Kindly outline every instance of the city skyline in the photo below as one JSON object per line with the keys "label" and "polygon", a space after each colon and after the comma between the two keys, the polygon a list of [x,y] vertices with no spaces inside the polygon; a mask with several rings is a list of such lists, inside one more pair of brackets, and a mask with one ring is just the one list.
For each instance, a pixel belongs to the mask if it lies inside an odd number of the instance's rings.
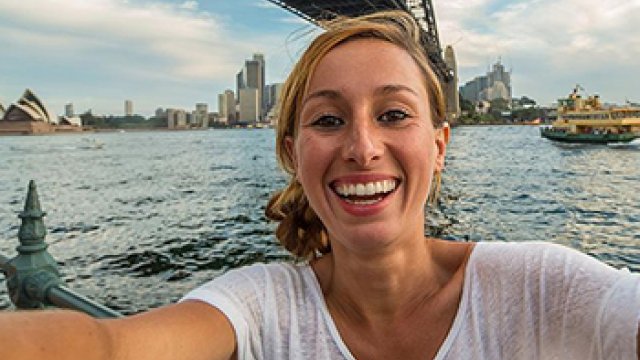
{"label": "city skyline", "polygon": [[[265,0],[212,1],[104,0],[90,2],[74,1],[0,0],[0,46],[5,49],[0,67],[0,102],[6,107],[20,97],[26,87],[35,90],[54,114],[64,114],[65,105],[72,103],[76,114],[92,109],[95,114],[123,115],[123,101],[132,100],[135,113],[150,117],[158,107],[194,109],[196,103],[208,103],[210,109],[217,109],[218,94],[235,87],[235,77],[239,67],[254,53],[264,53],[266,64],[265,84],[282,82],[306,43],[321,30]],[[490,0],[433,0],[441,45],[454,44],[461,85],[484,73],[499,57],[508,69],[512,69],[513,97],[528,96],[545,106],[567,94],[578,82],[590,93],[597,93],[608,102],[640,101],[640,69],[636,59],[640,58],[640,31],[632,21],[640,17],[640,0],[612,0],[606,4],[592,0],[528,0],[524,1]]]}

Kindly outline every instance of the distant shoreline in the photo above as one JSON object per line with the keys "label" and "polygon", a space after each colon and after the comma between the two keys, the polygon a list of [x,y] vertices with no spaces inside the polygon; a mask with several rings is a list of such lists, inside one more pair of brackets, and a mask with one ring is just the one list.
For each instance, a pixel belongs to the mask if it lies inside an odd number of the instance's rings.
{"label": "distant shoreline", "polygon": [[67,132],[63,131],[54,132],[30,133],[6,133],[0,132],[0,137],[5,136],[19,137],[20,136],[42,136],[55,135],[53,136],[62,135],[83,135],[97,133],[115,133],[138,132],[171,132],[194,131],[223,130],[227,130],[246,129],[251,130],[274,129],[267,127],[260,128],[256,127],[255,128],[243,127],[219,127],[215,128],[211,127],[212,128],[193,128],[179,129],[157,128],[128,128],[124,129],[120,128],[111,128],[87,129],[80,131],[71,131]]}

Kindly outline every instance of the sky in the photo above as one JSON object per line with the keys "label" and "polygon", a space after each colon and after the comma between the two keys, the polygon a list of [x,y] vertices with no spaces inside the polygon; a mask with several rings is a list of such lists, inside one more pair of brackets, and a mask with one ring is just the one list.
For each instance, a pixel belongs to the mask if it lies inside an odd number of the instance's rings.
{"label": "sky", "polygon": [[[0,0],[0,103],[6,107],[19,99],[26,87],[32,89],[53,113],[63,114],[65,104],[72,103],[77,114],[92,109],[93,114],[124,115],[124,100],[133,100],[135,113],[150,117],[158,107],[194,109],[196,103],[208,103],[211,111],[217,110],[217,95],[227,89],[235,89],[235,76],[247,59],[257,52],[265,55],[267,83],[282,82],[305,46],[319,30],[309,23],[265,0]],[[627,100],[640,103],[640,0],[433,0],[441,46],[452,44],[456,52],[460,85],[486,73],[489,67],[499,59],[511,72],[514,97],[528,96],[542,105],[550,105],[558,98],[566,95],[579,83],[588,95],[597,94],[606,102],[622,104]]]}

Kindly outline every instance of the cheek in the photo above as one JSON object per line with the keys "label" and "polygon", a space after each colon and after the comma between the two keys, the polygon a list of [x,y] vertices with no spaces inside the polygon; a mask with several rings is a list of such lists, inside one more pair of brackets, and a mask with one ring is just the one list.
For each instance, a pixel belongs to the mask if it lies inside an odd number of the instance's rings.
{"label": "cheek", "polygon": [[433,173],[436,169],[436,159],[438,152],[438,148],[435,142],[435,138],[428,133],[420,131],[409,135],[404,138],[400,146],[396,146],[396,150],[398,154],[398,158],[408,177],[408,181],[411,186],[417,188],[428,187]]}
{"label": "cheek", "polygon": [[322,180],[322,174],[327,164],[327,149],[314,137],[301,134],[299,138],[296,146],[298,177],[303,185],[305,185]]}
{"label": "cheek", "polygon": [[420,129],[420,131],[416,131],[412,133],[407,133],[402,139],[400,143],[400,149],[403,151],[407,158],[409,158],[413,161],[420,162],[424,165],[424,161],[426,160],[430,163],[434,160],[438,153],[438,147],[436,143],[434,134],[426,129]]}

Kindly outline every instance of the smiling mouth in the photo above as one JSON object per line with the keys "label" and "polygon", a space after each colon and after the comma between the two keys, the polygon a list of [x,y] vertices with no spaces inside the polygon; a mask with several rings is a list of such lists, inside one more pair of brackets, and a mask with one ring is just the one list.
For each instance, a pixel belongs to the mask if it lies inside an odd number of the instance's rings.
{"label": "smiling mouth", "polygon": [[386,180],[375,181],[362,183],[343,183],[339,184],[333,183],[330,187],[338,196],[346,202],[357,205],[372,205],[377,203],[396,190],[400,182],[398,179],[388,179]]}

